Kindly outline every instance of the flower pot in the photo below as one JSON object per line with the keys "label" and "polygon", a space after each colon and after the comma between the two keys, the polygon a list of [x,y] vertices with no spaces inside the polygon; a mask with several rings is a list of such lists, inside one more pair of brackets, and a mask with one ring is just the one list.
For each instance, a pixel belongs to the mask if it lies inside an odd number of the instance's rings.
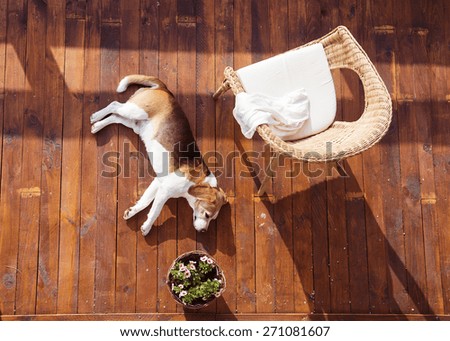
{"label": "flower pot", "polygon": [[[198,250],[185,253],[175,259],[168,271],[167,278],[167,284],[170,292],[175,301],[184,307],[191,309],[198,309],[208,305],[224,292],[226,285],[226,280],[223,272],[217,264],[216,260],[203,251]],[[206,294],[202,297],[196,297],[201,294]]]}

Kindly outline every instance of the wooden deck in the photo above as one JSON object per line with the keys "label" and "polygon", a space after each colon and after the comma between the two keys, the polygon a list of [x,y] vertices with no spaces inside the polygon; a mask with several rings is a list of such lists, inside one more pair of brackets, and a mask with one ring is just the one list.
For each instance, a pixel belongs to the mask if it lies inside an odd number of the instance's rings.
{"label": "wooden deck", "polygon": [[[443,0],[415,1],[304,1],[177,0],[69,0],[1,0],[0,5],[0,180],[0,319],[448,319],[450,315],[450,93],[449,86],[450,2]],[[342,163],[348,177],[339,176],[334,165],[303,165],[288,161],[278,170],[267,197],[255,196],[260,178],[249,177],[247,165],[264,168],[264,143],[258,138],[246,141],[232,117],[234,98],[229,92],[215,104],[211,96],[221,82],[223,70],[228,64],[238,68],[318,38],[339,25],[346,25],[360,42],[384,79],[393,99],[394,115],[389,132],[377,146]],[[90,133],[89,115],[113,100],[125,101],[129,93],[118,95],[114,92],[120,78],[133,72],[159,76],[176,95],[185,110],[200,147],[217,174],[220,186],[226,190],[230,201],[205,235],[194,233],[191,210],[184,200],[170,200],[150,234],[145,239],[138,231],[147,211],[125,223],[122,214],[143,192],[153,178],[145,151],[137,136],[123,126],[110,126],[95,136]],[[164,282],[168,267],[178,254],[198,248],[206,250],[218,260],[227,277],[227,291],[212,305],[196,313],[186,313],[172,300]],[[346,71],[333,72],[338,98],[338,119],[355,120],[364,108],[363,92],[356,75]]]}

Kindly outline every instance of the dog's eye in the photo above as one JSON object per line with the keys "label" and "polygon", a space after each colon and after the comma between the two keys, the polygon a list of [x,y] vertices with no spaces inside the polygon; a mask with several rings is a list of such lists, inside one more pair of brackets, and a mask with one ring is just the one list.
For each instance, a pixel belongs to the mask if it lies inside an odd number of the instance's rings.
{"label": "dog's eye", "polygon": [[210,216],[208,213],[205,213],[205,216],[208,220]]}

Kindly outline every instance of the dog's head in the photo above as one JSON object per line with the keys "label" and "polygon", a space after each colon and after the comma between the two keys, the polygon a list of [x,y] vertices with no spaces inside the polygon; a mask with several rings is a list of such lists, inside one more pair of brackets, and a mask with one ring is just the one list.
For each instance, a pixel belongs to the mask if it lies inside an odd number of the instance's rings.
{"label": "dog's head", "polygon": [[222,189],[217,187],[213,187],[208,184],[198,184],[200,185],[195,185],[189,188],[188,192],[191,196],[195,197],[193,219],[194,228],[199,232],[206,232],[211,220],[216,219],[222,206],[228,202],[226,195]]}

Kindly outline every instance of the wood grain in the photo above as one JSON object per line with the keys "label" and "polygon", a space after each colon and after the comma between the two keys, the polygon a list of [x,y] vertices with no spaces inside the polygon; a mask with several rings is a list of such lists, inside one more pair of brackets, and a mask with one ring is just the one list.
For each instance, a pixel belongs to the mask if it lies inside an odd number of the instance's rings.
{"label": "wood grain", "polygon": [[7,41],[13,41],[15,44],[7,43],[5,53],[6,59],[4,75],[5,79],[5,92],[3,106],[3,138],[0,219],[1,223],[0,236],[0,260],[1,264],[0,273],[2,284],[0,310],[3,314],[14,314],[16,307],[15,293],[19,272],[17,261],[19,249],[18,241],[19,237],[20,211],[21,193],[20,195],[22,166],[23,126],[23,117],[25,92],[23,90],[28,87],[24,68],[26,56],[26,16],[25,5],[23,1],[8,1],[7,23],[12,26],[8,31]]}
{"label": "wood grain", "polygon": [[[140,236],[136,218],[126,222],[123,218],[123,212],[134,204],[137,198],[138,184],[138,157],[139,137],[129,128],[119,125],[119,136],[118,145],[120,154],[119,161],[122,171],[118,176],[117,223],[117,242],[116,279],[115,310],[130,312],[136,312],[136,272],[137,240]],[[139,8],[140,0],[120,1],[120,16],[122,20],[122,25],[120,29],[120,45],[119,65],[120,80],[127,75],[139,73],[140,14],[135,8]],[[119,98],[121,102],[126,102],[130,96],[132,92],[128,91]]]}
{"label": "wood grain", "polygon": [[[167,271],[175,258],[177,257],[177,201],[171,198],[166,204],[157,220],[156,226],[153,227],[152,232],[158,234],[158,263],[157,312],[175,312],[177,307],[167,287],[166,282]],[[176,17],[177,9],[177,0],[170,0],[166,5],[159,8],[159,30],[160,34],[159,49],[159,78],[167,85],[169,89],[177,89],[177,72],[178,68],[177,55],[176,51],[178,46]]]}
{"label": "wood grain", "polygon": [[[83,89],[84,73],[76,69],[79,64],[84,65],[84,48],[79,49],[72,49],[65,54],[65,77],[66,85],[64,97],[63,138],[61,176],[61,201],[60,224],[59,261],[58,286],[58,304],[57,309],[58,313],[75,313],[77,310],[79,258],[80,212],[81,163],[72,161],[81,159],[82,122],[79,108],[83,106]],[[67,19],[66,24],[66,45],[84,46],[85,21],[76,19]]]}
{"label": "wood grain", "polygon": [[[108,312],[113,311],[115,304],[115,293],[116,263],[117,251],[116,247],[117,237],[117,180],[119,169],[117,165],[119,160],[118,143],[118,125],[110,125],[97,134],[97,200],[96,207],[97,213],[96,246],[95,299],[95,312]],[[119,81],[120,26],[115,23],[106,22],[101,24],[100,33],[100,89],[99,108],[103,108],[116,99],[115,89]],[[107,19],[107,13],[102,13],[102,20]]]}
{"label": "wood grain", "polygon": [[23,139],[31,141],[23,145],[22,154],[22,171],[21,186],[22,184],[20,207],[19,241],[18,268],[20,270],[16,290],[16,312],[23,314],[35,314],[36,296],[36,287],[38,268],[38,248],[40,211],[41,175],[41,167],[35,167],[41,163],[42,155],[43,115],[44,103],[42,99],[44,94],[45,78],[41,71],[40,61],[45,59],[45,45],[38,44],[46,29],[46,16],[45,9],[40,4],[28,3],[28,18],[37,18],[41,20],[32,20],[27,30],[27,55],[25,67],[27,79],[31,85],[31,89],[25,96]]}
{"label": "wood grain", "polygon": [[[343,249],[348,249],[348,278],[350,309],[351,312],[355,313],[367,311],[369,307],[369,300],[367,258],[365,214],[364,186],[362,156],[358,155],[348,159],[344,163],[345,170],[348,176],[344,179],[345,183],[345,201],[347,236],[348,246],[343,246]],[[364,96],[362,86],[358,76],[353,72],[349,70],[340,70],[340,90],[341,96],[340,105],[342,112],[342,119],[345,121],[356,121],[360,116],[364,109]],[[357,20],[364,13],[361,5],[357,1],[351,0],[340,3],[339,10],[339,16],[342,24],[348,27],[358,40],[361,35],[361,22]]]}
{"label": "wood grain", "polygon": [[91,133],[90,115],[100,109],[100,72],[101,68],[100,49],[100,38],[101,24],[97,9],[100,1],[96,0],[87,4],[86,13],[85,69],[84,78],[84,97],[82,123],[83,134],[82,143],[82,153],[83,157],[81,168],[82,179],[81,188],[81,218],[79,262],[78,291],[78,313],[93,313],[95,309],[95,284],[96,262],[96,241],[98,224],[97,203],[98,184],[97,179],[98,175],[97,152],[97,136]]}
{"label": "wood grain", "polygon": [[[235,160],[235,177],[240,179],[239,184],[236,188],[236,197],[235,201],[236,205],[235,217],[236,223],[236,232],[235,236],[236,244],[236,276],[238,279],[236,286],[236,297],[237,301],[236,312],[256,312],[255,281],[255,233],[254,228],[255,224],[254,211],[254,206],[252,200],[252,196],[254,189],[253,179],[248,177],[248,171],[245,165],[245,151],[252,151],[252,142],[247,140],[241,135],[239,127],[235,123],[235,142],[240,155],[239,159]],[[251,64],[251,27],[246,25],[247,19],[252,17],[252,8],[250,2],[238,2],[234,4],[234,44],[242,49],[242,53],[234,55],[234,63],[235,67],[240,67]]]}
{"label": "wood grain", "polygon": [[[419,157],[417,148],[418,132],[421,128],[416,113],[416,106],[411,104],[411,100],[416,97],[413,80],[414,74],[413,56],[416,50],[413,41],[413,30],[403,34],[399,39],[402,48],[398,53],[405,62],[399,66],[399,72],[403,75],[398,82],[399,115],[406,124],[399,125],[400,156],[403,160],[401,171],[401,178],[405,242],[406,255],[405,260],[407,271],[407,284],[412,304],[409,308],[412,313],[416,309],[420,311],[428,309],[428,305],[424,297],[426,293],[426,278],[421,205],[420,201],[421,195],[419,161]],[[408,16],[405,25],[412,24],[411,11],[412,6],[406,5],[401,8]]]}
{"label": "wood grain", "polygon": [[46,91],[50,94],[50,100],[45,101],[43,115],[43,130],[41,192],[39,242],[38,279],[36,305],[36,313],[56,313],[57,305],[58,275],[58,257],[53,256],[58,254],[59,244],[59,234],[61,186],[62,117],[59,113],[63,112],[64,79],[58,66],[65,64],[65,49],[57,47],[65,47],[65,17],[57,14],[65,12],[65,4],[61,2],[51,1],[46,10],[46,17],[54,20],[47,20],[46,35],[45,66],[47,71],[44,75]]}
{"label": "wood grain", "polygon": [[[311,218],[311,196],[309,179],[305,175],[304,170],[305,164],[296,161],[292,161],[291,169],[292,173],[292,205],[293,253],[292,257],[294,262],[293,284],[294,294],[294,311],[299,312],[309,312],[313,310],[314,287],[313,280],[313,256],[312,241]],[[300,46],[306,42],[306,14],[305,12],[306,4],[295,1],[289,1],[289,47],[290,49]]]}
{"label": "wood grain", "polygon": [[[136,312],[141,312],[156,311],[157,301],[157,287],[158,279],[157,275],[158,267],[158,243],[157,239],[158,235],[157,229],[148,234],[144,239],[138,230],[137,237],[136,292]],[[139,70],[141,74],[154,75],[158,75],[159,64],[158,59],[159,35],[159,22],[158,1],[150,0],[141,2],[140,23],[141,23],[140,36],[140,53]],[[138,153],[139,151],[138,160],[139,169],[138,180],[138,190],[136,200],[142,195],[153,179],[152,169],[150,165],[145,147],[142,142],[139,142]],[[142,226],[147,216],[148,208],[136,216],[138,229]],[[153,32],[156,34],[148,34],[148,32]]]}

